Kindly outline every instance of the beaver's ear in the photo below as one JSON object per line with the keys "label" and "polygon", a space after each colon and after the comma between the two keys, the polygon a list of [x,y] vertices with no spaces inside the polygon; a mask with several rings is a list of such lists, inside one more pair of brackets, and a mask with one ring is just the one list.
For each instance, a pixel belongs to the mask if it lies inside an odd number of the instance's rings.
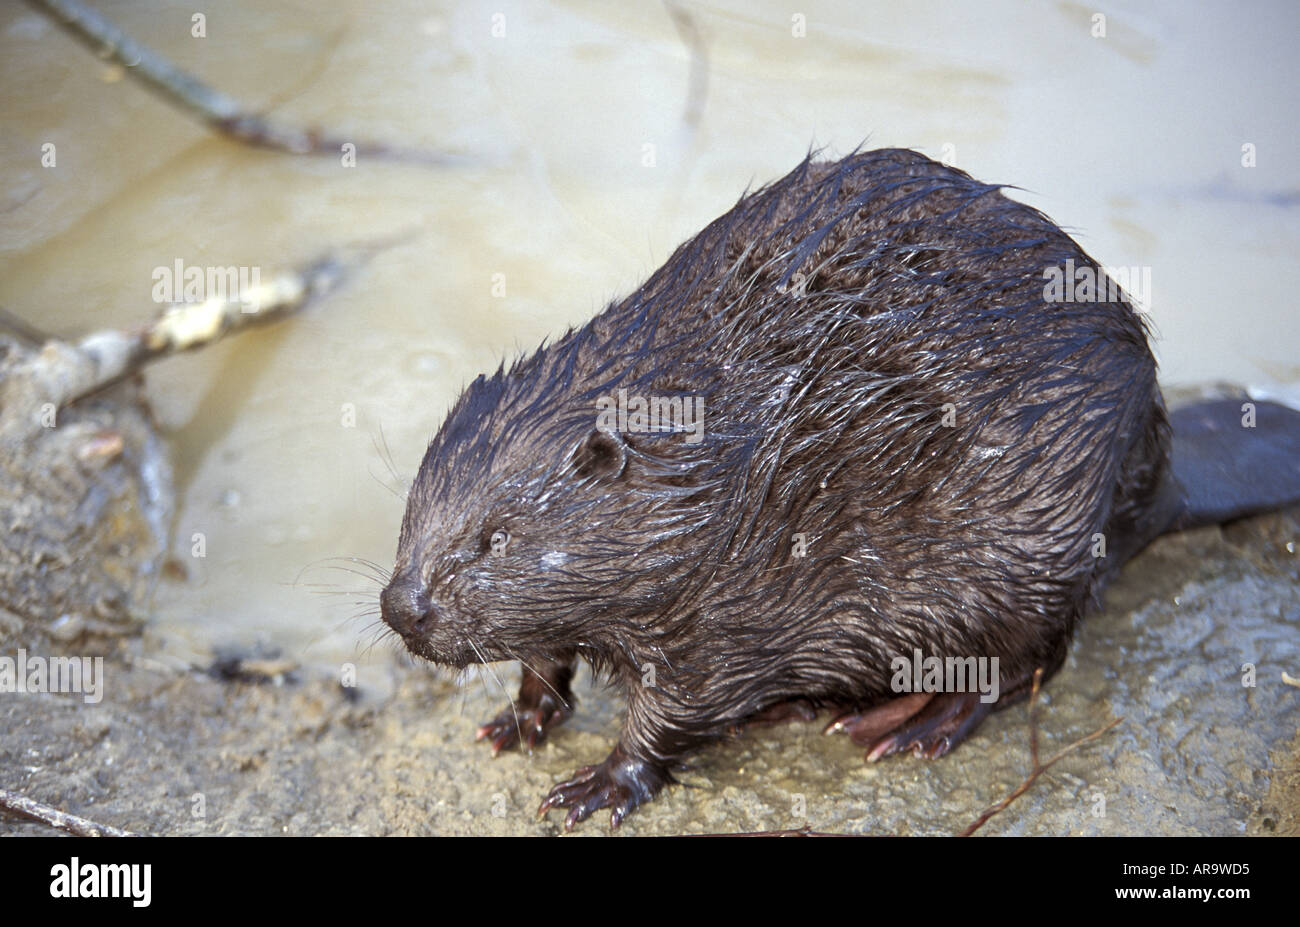
{"label": "beaver's ear", "polygon": [[627,456],[627,447],[620,434],[594,429],[575,449],[572,460],[574,468],[579,476],[585,478],[612,479],[620,476],[626,466]]}

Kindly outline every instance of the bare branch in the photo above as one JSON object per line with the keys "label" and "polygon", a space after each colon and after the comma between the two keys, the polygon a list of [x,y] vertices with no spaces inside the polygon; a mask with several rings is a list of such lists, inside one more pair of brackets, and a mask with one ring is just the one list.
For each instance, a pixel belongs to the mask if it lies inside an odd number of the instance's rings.
{"label": "bare branch", "polygon": [[446,165],[466,162],[466,157],[445,152],[402,149],[377,143],[346,138],[335,133],[313,127],[304,129],[275,123],[174,65],[163,56],[133,39],[101,14],[76,0],[28,0],[98,55],[122,65],[128,75],[140,81],[170,103],[225,136],[246,145],[296,154],[340,154],[346,144],[354,145],[358,155],[364,150],[369,157],[420,163]]}
{"label": "bare branch", "polygon": [[44,823],[51,827],[77,836],[90,837],[133,837],[139,834],[108,825],[104,825],[79,816],[67,813],[9,790],[0,789],[0,807],[12,812]]}
{"label": "bare branch", "polygon": [[1038,735],[1036,712],[1043,671],[1040,667],[1035,672],[1029,707],[1029,717],[1032,770],[1019,786],[1003,799],[983,812],[977,819],[957,836],[971,836],[991,818],[1002,811],[1033,786],[1040,776],[1068,754],[1108,732],[1122,722],[1124,718],[1117,718],[1106,725],[1064,747],[1044,763],[1039,762]]}
{"label": "bare branch", "polygon": [[682,120],[693,130],[698,129],[707,97],[709,69],[708,49],[695,18],[682,6],[674,0],[665,0],[665,7],[678,33],[690,56],[690,65],[686,103]]}

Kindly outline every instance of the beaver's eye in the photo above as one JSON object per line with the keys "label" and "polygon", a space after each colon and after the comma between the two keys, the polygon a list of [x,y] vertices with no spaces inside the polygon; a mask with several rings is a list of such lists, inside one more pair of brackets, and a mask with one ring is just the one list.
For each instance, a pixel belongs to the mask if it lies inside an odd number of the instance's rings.
{"label": "beaver's eye", "polygon": [[498,529],[493,531],[489,539],[489,549],[494,554],[500,554],[504,553],[511,538],[509,532],[504,529]]}

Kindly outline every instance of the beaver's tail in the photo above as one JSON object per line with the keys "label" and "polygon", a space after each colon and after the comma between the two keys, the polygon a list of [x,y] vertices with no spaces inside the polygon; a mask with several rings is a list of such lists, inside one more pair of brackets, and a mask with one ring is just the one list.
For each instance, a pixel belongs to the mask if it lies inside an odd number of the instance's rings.
{"label": "beaver's tail", "polygon": [[1172,431],[1172,471],[1160,498],[1162,534],[1231,520],[1300,503],[1300,411],[1275,403],[1245,399],[1221,399],[1196,402],[1170,412]]}

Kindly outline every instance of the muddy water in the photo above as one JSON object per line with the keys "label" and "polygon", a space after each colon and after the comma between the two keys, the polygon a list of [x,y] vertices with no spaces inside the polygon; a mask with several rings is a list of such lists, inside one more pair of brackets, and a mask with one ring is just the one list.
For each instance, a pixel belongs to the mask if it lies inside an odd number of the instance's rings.
{"label": "muddy water", "polygon": [[[842,154],[859,143],[913,146],[988,179],[1016,183],[1104,264],[1150,268],[1152,313],[1165,382],[1298,383],[1300,187],[1297,69],[1291,48],[1300,13],[1289,3],[1197,11],[1180,4],[1110,4],[1105,39],[1090,36],[1092,10],[1076,4],[799,4],[805,20],[793,23],[788,3],[689,6],[707,62],[698,70],[666,10],[657,4],[543,4],[331,3],[209,3],[205,38],[191,36],[190,10],[143,0],[99,5],[135,36],[228,92],[293,123],[326,125],[345,136],[465,153],[457,168],[297,158],[246,149],[211,136],[17,3],[0,8],[4,128],[0,136],[0,303],[56,334],[133,323],[152,313],[152,269],[175,263],[280,267],[350,242],[400,236],[343,290],[294,320],[151,370],[149,394],[174,446],[180,505],[173,542],[190,578],[159,587],[153,624],[165,653],[201,659],[214,643],[262,638],[309,662],[353,659],[370,639],[374,586],[320,562],[340,555],[390,561],[402,504],[392,490],[414,473],[425,443],[463,383],[516,351],[582,322],[653,270],[681,240],[728,207],[747,186],[780,176],[815,143]],[[43,143],[56,144],[56,167],[39,166]],[[1242,145],[1254,145],[1258,167],[1242,167]],[[394,479],[376,446],[386,444],[399,475]]]}

